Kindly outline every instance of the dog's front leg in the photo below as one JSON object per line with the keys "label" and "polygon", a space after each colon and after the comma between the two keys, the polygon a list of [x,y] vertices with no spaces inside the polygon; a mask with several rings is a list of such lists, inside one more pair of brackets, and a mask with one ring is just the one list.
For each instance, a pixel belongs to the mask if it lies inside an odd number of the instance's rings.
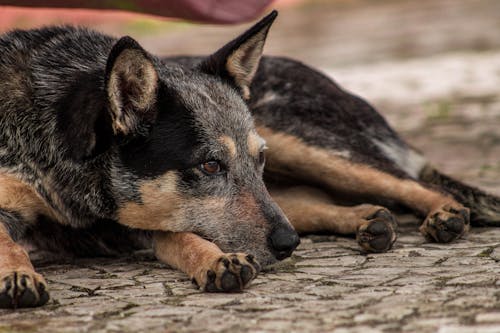
{"label": "dog's front leg", "polygon": [[46,282],[40,274],[36,273],[27,253],[16,241],[22,238],[28,226],[35,224],[38,216],[53,216],[34,190],[11,175],[0,174],[0,308],[15,308],[40,306],[46,303],[49,298]]}
{"label": "dog's front leg", "polygon": [[[25,250],[13,241],[8,232],[0,221],[0,308],[33,307],[43,305],[48,301],[49,297],[45,280],[40,274],[36,273]],[[5,217],[5,213],[2,212],[1,216]]]}
{"label": "dog's front leg", "polygon": [[213,243],[206,240],[192,233],[186,232],[175,233],[173,232],[155,232],[154,237],[154,248],[157,258],[161,261],[188,274],[190,277],[202,290],[210,292],[229,292],[240,291],[250,283],[257,275],[260,269],[259,265],[252,256],[242,253],[224,253]]}

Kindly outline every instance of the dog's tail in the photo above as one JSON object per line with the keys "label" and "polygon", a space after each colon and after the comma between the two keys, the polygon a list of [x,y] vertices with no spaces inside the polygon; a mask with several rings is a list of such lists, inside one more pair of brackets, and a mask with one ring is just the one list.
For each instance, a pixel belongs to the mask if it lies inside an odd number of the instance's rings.
{"label": "dog's tail", "polygon": [[485,192],[477,188],[465,184],[448,176],[443,174],[431,166],[427,165],[421,172],[419,178],[426,183],[437,185],[443,188],[455,197],[455,199],[471,210],[471,222],[476,225],[500,227],[500,198]]}

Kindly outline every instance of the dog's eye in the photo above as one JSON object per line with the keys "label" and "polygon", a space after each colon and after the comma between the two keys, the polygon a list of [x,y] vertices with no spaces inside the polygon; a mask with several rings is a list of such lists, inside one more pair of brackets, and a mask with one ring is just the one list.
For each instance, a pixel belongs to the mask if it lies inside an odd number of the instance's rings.
{"label": "dog's eye", "polygon": [[200,165],[200,169],[205,173],[209,175],[213,175],[217,174],[221,172],[221,166],[219,162],[217,161],[212,160],[203,163]]}
{"label": "dog's eye", "polygon": [[265,153],[264,151],[260,151],[259,154],[259,163],[260,165],[264,164],[265,160]]}

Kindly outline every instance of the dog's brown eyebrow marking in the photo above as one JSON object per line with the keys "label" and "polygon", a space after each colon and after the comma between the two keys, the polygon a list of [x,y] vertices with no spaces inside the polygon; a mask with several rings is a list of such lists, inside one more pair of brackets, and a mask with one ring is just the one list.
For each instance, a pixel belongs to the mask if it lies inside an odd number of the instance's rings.
{"label": "dog's brown eyebrow marking", "polygon": [[222,136],[221,136],[218,141],[225,146],[231,157],[231,158],[235,158],[237,154],[237,150],[235,142],[232,138],[226,135]]}
{"label": "dog's brown eyebrow marking", "polygon": [[254,156],[258,156],[259,153],[262,147],[263,145],[264,147],[265,142],[261,137],[254,132],[250,131],[247,137],[247,147],[250,154],[250,155]]}

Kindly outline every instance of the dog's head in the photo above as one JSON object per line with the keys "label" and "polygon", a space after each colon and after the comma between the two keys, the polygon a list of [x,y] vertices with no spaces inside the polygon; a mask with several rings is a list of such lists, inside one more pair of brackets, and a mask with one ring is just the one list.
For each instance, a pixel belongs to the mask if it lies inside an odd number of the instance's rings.
{"label": "dog's head", "polygon": [[246,32],[194,67],[188,68],[162,61],[150,55],[128,36],[120,39],[112,49],[107,64],[106,87],[110,119],[119,154],[114,164],[114,187],[120,199],[117,217],[121,223],[145,229],[194,232],[214,242],[224,251],[252,253],[264,265],[289,256],[298,244],[298,237],[282,211],[273,201],[267,191],[262,178],[265,160],[265,142],[256,132],[251,115],[245,102],[249,95],[249,87],[257,69],[268,30],[276,15],[274,11]]}

